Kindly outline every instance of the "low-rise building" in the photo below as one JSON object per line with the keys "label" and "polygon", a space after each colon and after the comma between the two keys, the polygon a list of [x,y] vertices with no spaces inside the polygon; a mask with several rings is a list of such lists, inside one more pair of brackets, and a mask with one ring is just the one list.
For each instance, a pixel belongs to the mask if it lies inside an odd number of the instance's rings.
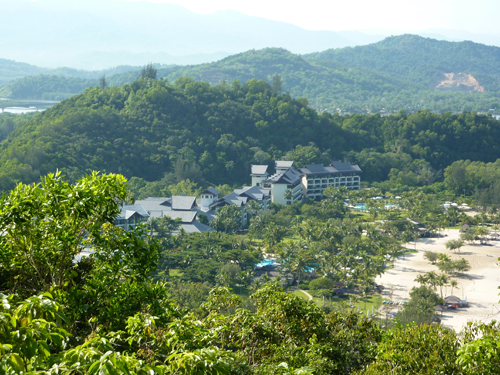
{"label": "low-rise building", "polygon": [[[140,206],[149,216],[149,218],[154,218],[169,217],[174,220],[179,219],[180,223],[179,230],[182,229],[188,233],[214,231],[214,229],[198,221],[198,215],[202,212],[198,206],[196,197],[183,195],[179,195],[168,198],[164,197],[150,197],[143,200],[137,200],[134,206]],[[208,212],[203,214],[205,214],[210,222],[214,217]]]}
{"label": "low-rise building", "polygon": [[209,211],[210,209],[210,205],[217,201],[219,197],[220,192],[216,189],[212,187],[211,187],[203,191],[200,195],[200,200],[199,205],[202,211]]}
{"label": "low-rise building", "polygon": [[241,189],[236,189],[231,193],[219,199],[210,205],[210,209],[216,212],[220,208],[226,205],[235,205],[241,209],[242,218],[241,219],[241,227],[247,226],[251,217],[257,212],[249,206],[247,206],[249,202],[254,201],[258,204],[260,209],[268,209],[270,200],[270,190],[257,186],[248,187],[250,186],[245,186]]}
{"label": "low-rise building", "polygon": [[138,204],[132,205],[125,205],[121,207],[121,211],[119,215],[115,218],[114,222],[115,226],[123,228],[125,230],[132,230],[137,224],[146,222],[150,219],[150,215],[142,206]]}
{"label": "low-rise building", "polygon": [[267,172],[268,166],[266,165],[251,165],[252,186],[261,186],[262,182],[267,179],[270,176]]}

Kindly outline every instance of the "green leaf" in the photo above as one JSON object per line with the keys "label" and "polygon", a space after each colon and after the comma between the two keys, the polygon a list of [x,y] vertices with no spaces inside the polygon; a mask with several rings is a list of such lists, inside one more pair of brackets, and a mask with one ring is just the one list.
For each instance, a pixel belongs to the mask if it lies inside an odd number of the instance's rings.
{"label": "green leaf", "polygon": [[[113,375],[117,373],[116,372],[112,364],[108,361],[107,361],[104,363],[106,368],[108,372],[108,373]],[[103,369],[101,367],[101,374]]]}
{"label": "green leaf", "polygon": [[14,353],[10,355],[9,362],[14,369],[19,372],[24,371],[24,363],[21,357],[16,353]]}

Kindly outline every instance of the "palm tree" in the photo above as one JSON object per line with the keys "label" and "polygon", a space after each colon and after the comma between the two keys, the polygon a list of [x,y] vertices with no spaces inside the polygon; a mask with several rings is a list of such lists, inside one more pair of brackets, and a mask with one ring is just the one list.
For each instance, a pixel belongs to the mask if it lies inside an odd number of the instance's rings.
{"label": "palm tree", "polygon": [[251,214],[252,216],[256,214],[261,208],[260,204],[255,200],[252,199],[247,203],[246,208],[247,212]]}
{"label": "palm tree", "polygon": [[484,242],[484,237],[488,235],[489,233],[488,229],[487,229],[484,227],[480,227],[478,228],[477,228],[475,233],[479,238],[481,244],[485,243]]}
{"label": "palm tree", "polygon": [[451,286],[451,295],[453,295],[453,288],[457,287],[458,286],[458,282],[455,280],[451,280],[449,285]]}
{"label": "palm tree", "polygon": [[293,195],[292,194],[292,190],[288,189],[284,192],[284,198],[286,201],[287,205],[291,204],[292,202]]}
{"label": "palm tree", "polygon": [[286,262],[286,265],[290,272],[297,277],[297,285],[300,284],[301,276],[306,272],[306,268],[311,265],[312,261],[311,255],[308,249],[304,249],[301,245],[293,244],[290,250],[289,257]]}
{"label": "palm tree", "polygon": [[443,289],[442,291],[443,286],[447,284],[448,283],[448,279],[447,275],[442,273],[443,274],[438,275],[436,281],[437,286],[441,287],[440,288],[441,297],[443,298]]}
{"label": "palm tree", "polygon": [[427,285],[429,281],[428,276],[425,274],[418,274],[414,281],[422,285]]}
{"label": "palm tree", "polygon": [[437,284],[438,286],[438,275],[433,271],[431,271],[426,273],[428,283],[435,291]]}

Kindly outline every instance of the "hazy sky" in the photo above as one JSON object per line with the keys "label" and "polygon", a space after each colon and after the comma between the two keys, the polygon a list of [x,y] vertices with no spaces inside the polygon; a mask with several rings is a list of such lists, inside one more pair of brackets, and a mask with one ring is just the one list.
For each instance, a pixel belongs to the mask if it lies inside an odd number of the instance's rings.
{"label": "hazy sky", "polygon": [[[197,13],[212,13],[219,10],[233,9],[249,15],[258,16],[294,24],[303,28],[313,30],[333,30],[392,29],[406,31],[414,31],[438,28],[469,31],[475,33],[500,34],[500,0],[308,0],[304,1],[266,0],[146,0],[152,2],[177,4]],[[143,0],[127,0],[131,1],[145,1]]]}

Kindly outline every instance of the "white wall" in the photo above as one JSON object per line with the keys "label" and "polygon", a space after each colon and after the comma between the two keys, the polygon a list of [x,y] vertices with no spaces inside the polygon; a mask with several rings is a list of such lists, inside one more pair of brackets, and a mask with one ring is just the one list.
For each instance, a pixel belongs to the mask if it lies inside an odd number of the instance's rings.
{"label": "white wall", "polygon": [[271,191],[271,199],[273,203],[278,203],[283,205],[286,206],[286,201],[284,198],[284,194],[287,189],[287,184],[272,184]]}
{"label": "white wall", "polygon": [[261,186],[262,181],[263,181],[267,178],[265,177],[256,177],[252,176],[252,186],[257,186],[257,184],[259,184],[258,186]]}

